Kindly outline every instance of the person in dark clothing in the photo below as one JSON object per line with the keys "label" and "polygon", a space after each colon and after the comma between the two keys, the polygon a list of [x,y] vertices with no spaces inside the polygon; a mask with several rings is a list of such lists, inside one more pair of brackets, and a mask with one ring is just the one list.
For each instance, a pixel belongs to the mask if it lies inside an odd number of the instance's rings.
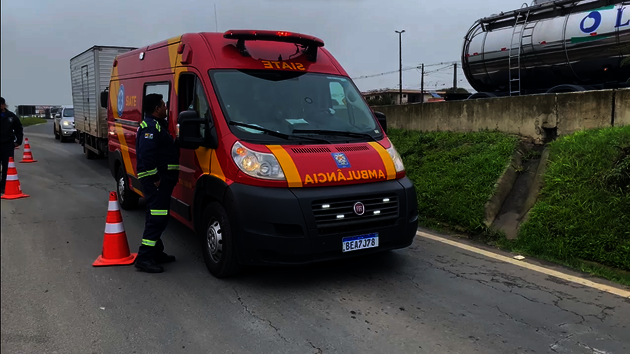
{"label": "person in dark clothing", "polygon": [[6,102],[4,98],[0,96],[0,150],[2,171],[1,188],[1,194],[5,194],[5,186],[7,177],[9,158],[14,156],[14,149],[22,144],[23,136],[23,127],[19,118],[13,113],[7,110]]}
{"label": "person in dark clothing", "polygon": [[135,265],[138,270],[153,273],[159,273],[165,271],[160,264],[175,261],[175,257],[164,253],[164,247],[161,236],[168,225],[170,201],[172,193],[178,181],[179,173],[179,150],[176,142],[168,131],[168,125],[166,120],[167,110],[162,94],[149,94],[144,98],[143,109],[145,116],[138,129],[136,140],[137,168],[138,176],[141,183],[147,206],[145,228]]}

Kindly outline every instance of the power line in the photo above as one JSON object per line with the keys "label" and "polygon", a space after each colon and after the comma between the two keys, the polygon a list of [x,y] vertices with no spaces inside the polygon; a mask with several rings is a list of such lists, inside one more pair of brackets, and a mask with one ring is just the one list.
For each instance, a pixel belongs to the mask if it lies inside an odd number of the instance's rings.
{"label": "power line", "polygon": [[[392,70],[394,71],[389,71],[376,74],[361,76],[353,78],[352,79],[352,80],[356,80],[375,77],[387,75],[400,72],[398,71],[400,70]],[[459,61],[455,61],[451,62],[445,62],[430,64],[425,64],[425,68],[430,67],[443,65],[447,65],[446,67],[448,68],[453,65],[457,63],[459,63]],[[402,71],[407,71],[416,69],[420,69],[420,65],[415,65],[417,66],[412,66],[403,68]]]}

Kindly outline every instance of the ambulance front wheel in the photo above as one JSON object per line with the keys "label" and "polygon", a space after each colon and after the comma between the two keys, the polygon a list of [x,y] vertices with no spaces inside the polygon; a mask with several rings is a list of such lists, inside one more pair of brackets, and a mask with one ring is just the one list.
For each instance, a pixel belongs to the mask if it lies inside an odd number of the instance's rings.
{"label": "ambulance front wheel", "polygon": [[209,272],[218,278],[226,278],[237,274],[239,268],[235,246],[235,242],[227,213],[220,203],[215,202],[208,205],[203,214],[203,234],[201,238],[203,253],[205,263]]}
{"label": "ambulance front wheel", "polygon": [[117,187],[118,197],[119,203],[122,209],[127,210],[131,210],[136,208],[138,204],[139,199],[139,195],[130,189],[128,183],[128,179],[126,175],[122,166],[118,168],[117,175]]}

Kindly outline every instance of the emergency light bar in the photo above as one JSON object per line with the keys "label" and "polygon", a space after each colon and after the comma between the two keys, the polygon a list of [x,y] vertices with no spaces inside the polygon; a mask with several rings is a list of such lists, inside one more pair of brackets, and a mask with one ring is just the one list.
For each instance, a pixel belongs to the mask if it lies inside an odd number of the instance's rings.
{"label": "emergency light bar", "polygon": [[273,31],[263,30],[259,31],[255,30],[229,30],[224,33],[223,37],[227,39],[234,39],[238,41],[236,45],[243,56],[250,56],[245,47],[245,40],[254,41],[270,41],[299,44],[306,47],[305,53],[310,61],[316,61],[318,47],[324,47],[324,41],[316,37],[302,34],[284,31]]}

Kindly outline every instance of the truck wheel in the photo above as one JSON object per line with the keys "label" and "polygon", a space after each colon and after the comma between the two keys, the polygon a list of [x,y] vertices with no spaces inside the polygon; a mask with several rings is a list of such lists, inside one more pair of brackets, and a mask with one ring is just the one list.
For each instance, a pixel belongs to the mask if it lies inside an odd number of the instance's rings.
{"label": "truck wheel", "polygon": [[494,93],[486,92],[478,92],[473,94],[472,94],[466,99],[468,100],[486,98],[493,98],[497,97]]}
{"label": "truck wheel", "polygon": [[117,187],[118,197],[119,203],[122,209],[127,210],[132,210],[136,208],[138,204],[139,199],[139,195],[130,189],[128,183],[128,179],[125,172],[122,166],[118,168],[117,177]]}
{"label": "truck wheel", "polygon": [[85,144],[87,144],[87,142],[85,142],[83,147],[84,153],[87,159],[91,160],[96,159],[97,155],[92,151],[87,148]]}
{"label": "truck wheel", "polygon": [[559,85],[552,88],[547,91],[546,93],[561,93],[578,92],[587,91],[584,87],[576,85],[569,84],[565,84],[563,85]]}
{"label": "truck wheel", "polygon": [[234,275],[238,273],[240,266],[237,259],[236,252],[236,246],[227,213],[220,203],[215,202],[207,206],[203,213],[202,222],[204,226],[202,230],[203,234],[201,238],[204,260],[209,272],[218,278],[226,278]]}
{"label": "truck wheel", "polygon": [[54,136],[56,140],[59,140],[60,138],[60,133],[59,135],[56,128],[53,124],[54,134]]}

